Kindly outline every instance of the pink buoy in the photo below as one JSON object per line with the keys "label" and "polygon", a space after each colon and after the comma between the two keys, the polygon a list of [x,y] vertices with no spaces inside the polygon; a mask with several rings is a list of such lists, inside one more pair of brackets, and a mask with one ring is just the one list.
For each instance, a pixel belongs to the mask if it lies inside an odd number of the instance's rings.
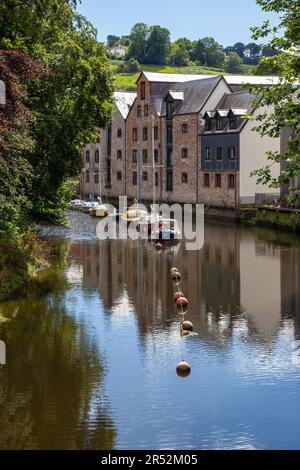
{"label": "pink buoy", "polygon": [[176,302],[178,307],[182,307],[186,308],[188,305],[188,301],[185,297],[181,297],[179,298],[178,298]]}
{"label": "pink buoy", "polygon": [[155,246],[156,251],[161,252],[163,249],[163,247],[161,243],[157,243]]}
{"label": "pink buoy", "polygon": [[181,361],[181,362],[177,364],[176,370],[179,377],[185,378],[189,376],[191,372],[191,366],[185,361]]}
{"label": "pink buoy", "polygon": [[178,299],[184,296],[182,292],[176,292],[174,295],[174,302],[177,302]]}
{"label": "pink buoy", "polygon": [[182,324],[182,326],[183,330],[188,332],[192,332],[194,328],[193,324],[189,321],[184,321]]}

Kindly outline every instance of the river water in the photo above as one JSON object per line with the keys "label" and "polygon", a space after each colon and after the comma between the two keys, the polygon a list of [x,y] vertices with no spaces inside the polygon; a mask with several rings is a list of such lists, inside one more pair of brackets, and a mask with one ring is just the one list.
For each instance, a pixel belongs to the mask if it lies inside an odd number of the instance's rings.
{"label": "river water", "polygon": [[[151,242],[99,241],[96,237],[96,221],[85,214],[70,212],[71,229],[44,228],[43,233],[53,244],[58,256],[54,267],[40,274],[35,285],[28,289],[27,295],[0,305],[0,339],[6,343],[7,365],[0,367],[0,449],[300,449],[300,237],[264,229],[235,227],[209,222],[205,223],[205,246],[200,252],[185,251],[185,241],[166,247],[161,255],[156,253]],[[172,266],[178,267],[182,275],[181,286],[190,302],[186,319],[194,323],[195,335],[182,338],[180,334],[180,319],[173,302],[174,289],[169,272]],[[191,375],[184,379],[176,375],[176,364],[183,358],[192,365]]]}

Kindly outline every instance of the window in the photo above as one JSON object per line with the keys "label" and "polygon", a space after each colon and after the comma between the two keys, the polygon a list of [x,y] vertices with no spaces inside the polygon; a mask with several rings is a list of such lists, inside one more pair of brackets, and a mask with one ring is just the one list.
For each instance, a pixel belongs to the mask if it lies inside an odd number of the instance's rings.
{"label": "window", "polygon": [[206,147],[205,150],[205,160],[211,160],[211,149],[210,147]]}
{"label": "window", "polygon": [[86,162],[90,162],[90,152],[88,149],[86,152]]}
{"label": "window", "polygon": [[154,152],[154,159],[155,163],[158,163],[159,156],[159,152],[158,149],[155,149]]}
{"label": "window", "polygon": [[205,187],[209,187],[210,185],[210,177],[209,173],[205,173],[204,176],[204,185]]}
{"label": "window", "polygon": [[232,147],[229,147],[228,150],[228,158],[231,160],[235,160],[236,156],[236,149],[233,145]]}
{"label": "window", "polygon": [[144,108],[144,116],[148,116],[148,110],[149,112],[148,108],[148,105],[145,105]]}
{"label": "window", "polygon": [[224,126],[223,123],[223,119],[220,117],[219,116],[216,120],[216,130],[219,131],[223,130]]}
{"label": "window", "polygon": [[146,86],[145,82],[142,82],[141,85],[141,99],[144,100],[146,96]]}
{"label": "window", "polygon": [[117,180],[120,180],[118,181],[122,180],[122,173],[123,172],[119,171],[117,173]]}
{"label": "window", "polygon": [[118,128],[117,134],[118,138],[121,138],[122,136],[122,129],[120,128]]}
{"label": "window", "polygon": [[122,150],[117,150],[117,159],[122,159]]}
{"label": "window", "polygon": [[143,140],[146,141],[148,140],[148,129],[149,128],[145,127],[143,129]]}
{"label": "window", "polygon": [[142,177],[143,181],[147,181],[148,179],[148,174],[145,170],[142,174]]}
{"label": "window", "polygon": [[137,150],[133,150],[132,153],[132,162],[135,163],[137,162]]}
{"label": "window", "polygon": [[169,170],[168,172],[167,170],[167,191],[173,191],[173,171]]}
{"label": "window", "polygon": [[89,175],[89,170],[87,170],[86,173],[86,181],[88,184],[90,180]]}
{"label": "window", "polygon": [[167,144],[172,144],[173,142],[173,127],[171,126],[167,126]]}
{"label": "window", "polygon": [[159,178],[158,173],[155,173],[155,186],[159,186]]}
{"label": "window", "polygon": [[137,117],[141,117],[142,115],[142,107],[141,106],[137,106]]}
{"label": "window", "polygon": [[166,115],[167,113],[167,119],[169,120],[173,119],[174,107],[174,102],[172,101],[168,102],[167,103],[167,110]]}
{"label": "window", "polygon": [[183,159],[188,157],[188,149],[186,148],[182,148],[182,157]]}
{"label": "window", "polygon": [[96,150],[95,153],[95,163],[99,163],[99,150]]}
{"label": "window", "polygon": [[137,184],[137,172],[133,172],[132,177],[133,185],[136,186]]}
{"label": "window", "polygon": [[217,160],[219,160],[219,161],[223,159],[223,151],[222,147],[217,147]]}
{"label": "window", "polygon": [[145,148],[143,151],[143,163],[147,163],[148,161],[148,152]]}
{"label": "window", "polygon": [[216,174],[215,177],[215,186],[219,188],[220,188],[222,184],[221,183],[221,174]]}
{"label": "window", "polygon": [[235,188],[235,175],[231,174],[229,175],[228,176],[228,187],[231,188]]}
{"label": "window", "polygon": [[182,133],[188,133],[188,125],[189,124],[186,123],[182,124]]}
{"label": "window", "polygon": [[212,119],[208,118],[205,121],[205,130],[207,131],[211,131],[212,129]]}
{"label": "window", "polygon": [[182,183],[188,183],[188,174],[186,173],[182,173]]}
{"label": "window", "polygon": [[111,183],[111,159],[107,159],[107,183]]}
{"label": "window", "polygon": [[158,127],[156,127],[158,126],[154,127],[154,140],[158,140]]}
{"label": "window", "polygon": [[229,128],[232,129],[236,129],[237,127],[237,120],[236,116],[231,116],[229,119]]}
{"label": "window", "polygon": [[167,167],[172,167],[173,165],[173,153],[172,149],[167,149]]}
{"label": "window", "polygon": [[99,183],[99,173],[95,173],[94,176],[94,183],[97,184]]}

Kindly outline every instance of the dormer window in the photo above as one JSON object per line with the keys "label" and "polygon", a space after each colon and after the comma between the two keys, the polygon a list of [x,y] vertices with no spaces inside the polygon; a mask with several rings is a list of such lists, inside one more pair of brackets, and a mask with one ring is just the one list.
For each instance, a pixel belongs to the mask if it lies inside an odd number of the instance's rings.
{"label": "dormer window", "polygon": [[208,118],[205,121],[205,130],[207,131],[211,131],[212,129],[212,119]]}
{"label": "dormer window", "polygon": [[217,117],[216,120],[216,130],[219,131],[223,130],[224,129],[224,125],[223,118],[219,117]]}
{"label": "dormer window", "polygon": [[230,116],[229,119],[229,127],[232,131],[233,130],[237,128],[237,117],[235,116]]}
{"label": "dormer window", "polygon": [[174,102],[172,101],[168,101],[167,104],[167,119],[170,120],[173,118],[174,108]]}

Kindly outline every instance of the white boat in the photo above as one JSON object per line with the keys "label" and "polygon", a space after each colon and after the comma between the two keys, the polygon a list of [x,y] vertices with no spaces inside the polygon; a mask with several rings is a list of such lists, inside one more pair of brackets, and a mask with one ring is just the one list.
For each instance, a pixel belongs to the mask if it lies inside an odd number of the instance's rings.
{"label": "white boat", "polygon": [[85,202],[79,199],[75,199],[70,202],[70,208],[73,210],[80,210],[82,209],[84,204],[85,204]]}
{"label": "white boat", "polygon": [[98,198],[99,202],[98,203],[94,203],[94,205],[89,211],[90,215],[94,217],[106,217],[109,215],[109,211],[108,207],[104,204],[102,203],[101,198]]}
{"label": "white boat", "polygon": [[84,213],[90,213],[90,210],[94,208],[97,204],[97,203],[90,202],[87,202],[83,203],[81,210]]}

